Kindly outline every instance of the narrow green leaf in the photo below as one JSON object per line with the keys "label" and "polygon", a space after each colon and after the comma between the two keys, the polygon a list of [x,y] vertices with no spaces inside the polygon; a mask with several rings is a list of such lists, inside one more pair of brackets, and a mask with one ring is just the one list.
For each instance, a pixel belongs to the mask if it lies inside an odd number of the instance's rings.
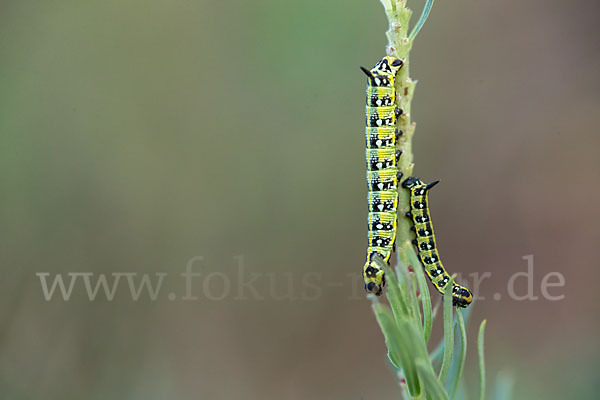
{"label": "narrow green leaf", "polygon": [[417,35],[426,21],[433,5],[434,0],[427,0],[420,17],[415,26],[411,32],[409,36],[409,40],[412,41]]}
{"label": "narrow green leaf", "polygon": [[416,324],[412,321],[405,320],[402,324],[398,324],[401,331],[407,333],[407,337],[411,340],[410,344],[413,352],[414,357],[422,359],[427,360],[428,358],[427,346],[424,340],[422,330],[418,324]]}
{"label": "narrow green leaf", "polygon": [[428,342],[431,334],[433,322],[433,314],[430,294],[428,285],[426,281],[424,272],[413,250],[412,255],[411,262],[417,261],[413,266],[421,298],[423,314],[423,327],[425,342]]}
{"label": "narrow green leaf", "polygon": [[412,284],[410,275],[406,263],[401,258],[401,254],[413,251],[411,248],[402,247],[399,252],[398,263],[396,269],[398,278],[401,283],[401,289],[409,312],[412,319],[420,321],[417,302],[416,293]]}
{"label": "narrow green leaf", "polygon": [[428,395],[430,395],[432,399],[437,400],[448,400],[448,396],[440,382],[436,377],[433,371],[430,366],[428,367],[426,362],[419,358],[416,362],[416,366],[418,370],[420,375],[424,382],[425,389]]}
{"label": "narrow green leaf", "polygon": [[[398,328],[406,337],[405,345],[409,346],[411,353],[411,361],[418,360],[428,360],[428,355],[426,343],[425,343],[421,326],[413,320],[405,319],[398,322]],[[428,370],[432,377],[437,380],[435,372],[430,364],[427,364]]]}
{"label": "narrow green leaf", "polygon": [[[402,319],[398,324],[398,328],[405,336],[405,345],[408,346],[405,351],[410,351],[410,360],[413,364],[414,369],[414,360],[420,359],[427,360],[428,356],[426,344],[423,339],[422,329],[419,324],[415,323],[414,320],[408,319]],[[431,372],[435,377],[435,374],[430,365]]]}
{"label": "narrow green leaf", "polygon": [[416,396],[420,394],[421,388],[418,374],[414,365],[414,361],[416,358],[416,354],[414,348],[411,344],[410,332],[402,329],[406,323],[404,319],[400,319],[401,325],[397,325],[391,310],[380,303],[374,303],[372,306],[377,320],[385,337],[386,343],[394,363],[401,367],[406,380],[408,389],[412,396]]}
{"label": "narrow green leaf", "polygon": [[456,353],[460,356],[455,357],[453,365],[454,372],[448,385],[450,397],[455,399],[459,388],[459,384],[461,380],[467,353],[467,339],[465,325],[461,309],[456,311],[457,319],[457,326],[459,333],[456,348]]}
{"label": "narrow green leaf", "polygon": [[417,296],[417,292],[421,289],[418,289],[418,284],[415,273],[409,271],[408,266],[412,267],[414,271],[421,267],[420,262],[415,252],[414,248],[410,242],[406,242],[402,248],[402,252],[405,256],[406,262],[401,268],[402,272],[406,277],[408,286],[409,296],[411,301],[409,305],[412,307],[412,315],[415,322],[417,322],[421,330],[423,330],[422,326],[423,322],[419,298]]}
{"label": "narrow green leaf", "polygon": [[479,364],[480,386],[480,400],[485,400],[485,393],[486,389],[485,385],[486,375],[485,367],[484,348],[484,331],[485,333],[486,320],[483,320],[480,326],[478,336],[478,354]]}
{"label": "narrow green leaf", "polygon": [[386,296],[389,302],[396,320],[403,317],[409,316],[408,307],[406,303],[405,298],[402,293],[402,288],[393,270],[390,268],[385,267],[384,269],[386,274],[387,286]]}
{"label": "narrow green leaf", "polygon": [[368,294],[367,296],[372,303],[372,307],[379,325],[386,341],[386,346],[388,349],[387,355],[390,362],[396,369],[401,370],[402,366],[401,360],[397,358],[397,352],[393,351],[392,350],[388,341],[388,336],[392,335],[394,332],[389,332],[387,328],[383,325],[382,320],[383,317],[379,316],[376,310],[380,310],[380,308],[387,311],[386,307],[381,305],[378,297],[372,294]]}
{"label": "narrow green leaf", "polygon": [[395,329],[393,329],[387,321],[388,317],[389,309],[388,309],[377,301],[376,300],[375,296],[372,296],[372,307],[385,339],[386,345],[388,349],[388,356],[390,360],[397,368],[402,369],[403,365],[398,355],[400,351],[397,342],[397,338]]}
{"label": "narrow green leaf", "polygon": [[413,310],[413,314],[415,318],[416,325],[423,333],[423,318],[421,310],[419,297],[416,295],[419,291],[418,286],[416,279],[415,273],[410,273],[411,291],[411,297],[415,300],[412,302]]}
{"label": "narrow green leaf", "polygon": [[447,284],[443,300],[443,307],[444,311],[443,313],[444,335],[444,351],[441,369],[440,368],[439,378],[441,382],[445,382],[450,367],[454,343],[453,315],[452,294],[452,285],[454,281],[454,275]]}

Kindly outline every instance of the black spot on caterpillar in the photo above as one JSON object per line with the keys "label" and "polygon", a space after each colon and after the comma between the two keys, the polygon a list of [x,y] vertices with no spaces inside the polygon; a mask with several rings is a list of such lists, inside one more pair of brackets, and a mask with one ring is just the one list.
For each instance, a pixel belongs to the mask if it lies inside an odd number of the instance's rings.
{"label": "black spot on caterpillar", "polygon": [[401,152],[396,150],[396,144],[402,132],[396,128],[397,118],[402,114],[402,110],[396,106],[395,78],[396,74],[403,64],[400,59],[392,57],[384,57],[370,70],[360,67],[367,77],[366,106],[366,155],[369,211],[368,218],[368,246],[366,254],[366,261],[363,268],[363,276],[366,291],[381,296],[385,281],[384,272],[380,265],[374,261],[374,256],[379,256],[384,262],[388,263],[392,252],[395,247],[397,223],[398,188],[401,175],[397,167]]}
{"label": "black spot on caterpillar", "polygon": [[[413,221],[413,229],[416,234],[416,238],[413,242],[417,248],[419,257],[430,280],[439,292],[443,294],[450,279],[448,274],[442,264],[436,246],[436,242],[428,206],[428,191],[440,181],[436,181],[429,184],[425,184],[416,177],[410,177],[402,183],[402,187],[410,190],[410,203],[411,211],[406,214]],[[454,283],[452,289],[453,304],[458,307],[466,307],[472,302],[472,293],[465,287]]]}

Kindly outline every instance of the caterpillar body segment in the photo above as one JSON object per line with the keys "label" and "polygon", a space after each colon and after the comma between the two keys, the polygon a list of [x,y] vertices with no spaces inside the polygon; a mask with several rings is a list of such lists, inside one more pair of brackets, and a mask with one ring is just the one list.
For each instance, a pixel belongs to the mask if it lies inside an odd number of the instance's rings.
{"label": "caterpillar body segment", "polygon": [[395,148],[398,139],[402,132],[394,127],[368,127],[366,130],[366,147],[369,149],[374,149]]}
{"label": "caterpillar body segment", "polygon": [[395,104],[395,99],[396,99],[394,87],[380,87],[368,86],[366,91],[367,101],[366,100],[367,107],[378,107],[391,106]]}
{"label": "caterpillar body segment", "polygon": [[396,191],[387,191],[379,192],[375,191],[373,192],[369,192],[368,197],[369,207],[369,211],[376,212],[394,212],[394,210],[397,210],[398,202],[398,195]]}
{"label": "caterpillar body segment", "polygon": [[366,107],[366,121],[367,127],[396,126],[396,120],[399,115],[401,115],[401,110],[395,105],[391,106],[381,107]]}
{"label": "caterpillar body segment", "polygon": [[403,112],[396,104],[395,76],[404,63],[396,57],[384,57],[372,69],[360,68],[367,75],[366,106],[366,129],[365,133],[368,193],[369,212],[368,217],[368,244],[363,272],[365,291],[381,296],[385,281],[385,274],[380,262],[374,260],[379,257],[387,264],[395,247],[397,224],[398,188],[402,174],[398,170],[398,163],[401,152],[395,149],[398,139],[402,132],[396,128],[397,119]]}
{"label": "caterpillar body segment", "polygon": [[366,152],[367,168],[372,171],[375,170],[381,170],[391,168],[395,168],[399,160],[401,154],[401,150],[396,150],[393,148],[385,148],[381,149],[367,149]]}
{"label": "caterpillar body segment", "polygon": [[370,192],[397,191],[399,179],[403,176],[397,170],[394,166],[393,168],[387,168],[383,170],[367,171],[367,178],[368,188]]}
{"label": "caterpillar body segment", "polygon": [[368,221],[370,233],[372,232],[376,233],[379,231],[389,231],[395,233],[397,226],[397,217],[396,213],[392,212],[370,212],[368,215]]}
{"label": "caterpillar body segment", "polygon": [[[402,183],[402,187],[410,190],[410,212],[407,212],[407,217],[411,218],[413,225],[412,229],[415,233],[416,237],[412,242],[417,248],[419,258],[429,278],[438,291],[443,294],[447,288],[450,277],[443,266],[437,249],[436,242],[428,205],[428,191],[440,181],[436,181],[430,184],[425,184],[416,177],[410,177]],[[466,287],[453,283],[452,290],[453,304],[458,307],[466,307],[472,302],[472,294]]]}

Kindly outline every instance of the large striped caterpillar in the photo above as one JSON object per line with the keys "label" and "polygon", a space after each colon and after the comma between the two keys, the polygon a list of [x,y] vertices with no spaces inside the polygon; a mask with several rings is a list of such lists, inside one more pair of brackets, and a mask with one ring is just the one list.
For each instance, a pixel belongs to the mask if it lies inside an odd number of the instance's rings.
{"label": "large striped caterpillar", "polygon": [[[442,265],[436,245],[436,241],[429,211],[428,200],[428,191],[440,181],[436,181],[429,184],[425,184],[416,177],[410,177],[402,183],[403,187],[410,190],[410,211],[406,213],[407,217],[411,218],[413,225],[411,229],[415,232],[416,236],[412,243],[417,247],[419,257],[430,280],[439,292],[443,294],[447,285],[450,280],[450,277]],[[453,283],[452,288],[452,292],[453,304],[458,307],[466,307],[472,302],[472,294],[466,287]]]}
{"label": "large striped caterpillar", "polygon": [[366,106],[366,153],[369,212],[368,217],[368,246],[365,264],[363,268],[363,275],[366,291],[380,296],[386,281],[383,269],[374,261],[374,257],[379,256],[387,263],[395,246],[397,222],[398,185],[402,175],[398,170],[397,165],[401,152],[396,150],[396,143],[401,132],[396,129],[396,119],[403,112],[395,103],[396,98],[395,87],[395,76],[398,70],[402,67],[403,63],[400,59],[386,56],[375,65],[371,70],[361,67],[362,71],[367,75]]}

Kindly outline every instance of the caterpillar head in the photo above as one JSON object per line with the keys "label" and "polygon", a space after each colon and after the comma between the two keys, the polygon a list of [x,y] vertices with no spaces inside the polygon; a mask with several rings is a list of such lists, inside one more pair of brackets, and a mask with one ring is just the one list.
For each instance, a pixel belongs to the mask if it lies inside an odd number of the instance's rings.
{"label": "caterpillar head", "polygon": [[386,74],[390,74],[395,76],[397,72],[403,65],[403,61],[397,58],[389,56],[386,56],[377,63],[373,69],[381,73]]}
{"label": "caterpillar head", "polygon": [[383,270],[373,261],[370,260],[365,263],[363,270],[364,286],[367,293],[373,293],[378,296],[382,295],[383,288],[385,285],[385,275]]}
{"label": "caterpillar head", "polygon": [[464,308],[468,306],[472,301],[473,297],[471,292],[463,286],[459,285],[454,285],[453,290],[452,288],[453,305],[460,308]]}
{"label": "caterpillar head", "polygon": [[422,183],[419,178],[410,176],[412,177],[407,178],[402,184],[403,187],[407,189],[410,189],[416,186],[422,185]]}
{"label": "caterpillar head", "polygon": [[363,67],[360,67],[363,72],[367,75],[370,85],[378,87],[394,87],[394,81],[397,71],[401,68],[403,64],[402,60],[394,57],[387,56],[382,59],[370,70]]}

